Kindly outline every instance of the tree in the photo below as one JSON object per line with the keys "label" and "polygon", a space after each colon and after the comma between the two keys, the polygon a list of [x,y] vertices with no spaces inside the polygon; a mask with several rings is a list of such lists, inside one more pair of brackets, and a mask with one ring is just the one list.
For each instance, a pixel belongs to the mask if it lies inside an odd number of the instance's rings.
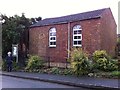
{"label": "tree", "polygon": [[38,18],[31,18],[31,23],[34,24],[39,21],[43,19],[40,17],[36,17]]}
{"label": "tree", "polygon": [[20,39],[21,32],[23,32],[23,27],[29,27],[28,23],[27,22],[26,24],[27,20],[24,16],[19,17],[21,16],[16,15],[13,17],[14,16],[10,17],[5,16],[7,15],[2,15],[2,19],[4,20],[4,23],[2,23],[2,53],[4,57],[6,53],[10,50],[11,52],[11,48],[12,44],[16,44],[19,43]]}
{"label": "tree", "polygon": [[17,43],[18,43],[20,34],[16,32],[17,28],[17,24],[14,17],[7,17],[6,15],[2,15],[2,20],[3,18],[5,22],[2,24],[2,51],[3,57],[10,49],[11,51],[11,45],[16,42]]}
{"label": "tree", "polygon": [[[9,17],[5,15],[1,15],[1,20],[5,21],[2,23],[2,50],[3,58],[9,50],[10,52],[11,50],[12,44],[19,44],[20,48],[22,45],[22,43],[25,43],[23,44],[28,45],[28,36],[27,36],[28,34],[28,30],[30,25],[35,23],[39,21],[40,19],[41,21],[41,17],[35,18],[30,18],[32,19],[26,18],[24,13],[23,12],[21,16],[16,15]],[[27,40],[26,38],[27,37]]]}

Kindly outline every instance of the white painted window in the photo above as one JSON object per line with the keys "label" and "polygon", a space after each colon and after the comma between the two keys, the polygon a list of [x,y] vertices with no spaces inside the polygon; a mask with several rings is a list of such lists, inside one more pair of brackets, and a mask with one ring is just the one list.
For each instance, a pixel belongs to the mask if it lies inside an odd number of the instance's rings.
{"label": "white painted window", "polygon": [[75,25],[73,28],[73,46],[80,46],[81,48],[82,44],[82,29],[80,25]]}
{"label": "white painted window", "polygon": [[49,31],[49,47],[56,47],[56,28],[51,28]]}

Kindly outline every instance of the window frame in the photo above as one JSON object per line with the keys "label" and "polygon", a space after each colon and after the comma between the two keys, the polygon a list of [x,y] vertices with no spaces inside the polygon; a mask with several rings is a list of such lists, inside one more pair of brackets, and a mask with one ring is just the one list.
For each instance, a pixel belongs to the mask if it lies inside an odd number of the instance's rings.
{"label": "window frame", "polygon": [[[73,46],[75,46],[82,47],[82,30],[81,26],[82,25],[77,25],[73,26]],[[75,31],[79,32],[77,31],[81,30],[80,32],[81,32],[80,34],[76,33],[78,34],[74,34]],[[77,39],[79,38],[75,39],[75,36],[79,37],[80,35],[81,38],[79,39]],[[74,41],[77,41],[77,44],[74,44]],[[81,43],[81,44],[78,44],[79,40]]]}
{"label": "window frame", "polygon": [[[56,28],[54,27],[53,27],[49,29],[49,47],[56,47]],[[55,38],[55,40],[51,40],[51,38]],[[53,45],[50,44],[53,43],[55,42],[55,44]],[[55,35],[53,34],[52,36],[51,33],[55,33]],[[54,32],[51,30],[55,30]]]}

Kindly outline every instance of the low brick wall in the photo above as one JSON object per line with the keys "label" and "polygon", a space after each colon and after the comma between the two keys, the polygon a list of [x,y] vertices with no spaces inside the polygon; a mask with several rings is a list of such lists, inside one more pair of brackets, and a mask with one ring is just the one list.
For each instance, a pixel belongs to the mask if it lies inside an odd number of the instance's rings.
{"label": "low brick wall", "polygon": [[70,68],[70,64],[69,63],[65,63],[55,62],[51,62],[49,63],[45,63],[45,66],[49,67],[53,67],[66,68]]}

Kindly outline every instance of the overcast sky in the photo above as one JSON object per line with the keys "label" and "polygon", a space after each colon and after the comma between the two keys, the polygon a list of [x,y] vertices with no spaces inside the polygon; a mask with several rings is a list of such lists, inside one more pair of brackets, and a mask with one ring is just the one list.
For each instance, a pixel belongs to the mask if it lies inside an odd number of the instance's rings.
{"label": "overcast sky", "polygon": [[[19,15],[21,15],[21,13],[25,13],[26,17],[30,18],[33,17],[39,17],[39,16],[43,18],[43,19],[46,18],[56,17],[68,15],[73,14],[89,11],[105,8],[106,8],[110,7],[112,11],[112,12],[117,24],[118,24],[118,1],[120,1],[120,0],[0,0],[0,13],[5,14],[8,16],[12,16],[16,14]],[[119,32],[120,34],[120,31]]]}

